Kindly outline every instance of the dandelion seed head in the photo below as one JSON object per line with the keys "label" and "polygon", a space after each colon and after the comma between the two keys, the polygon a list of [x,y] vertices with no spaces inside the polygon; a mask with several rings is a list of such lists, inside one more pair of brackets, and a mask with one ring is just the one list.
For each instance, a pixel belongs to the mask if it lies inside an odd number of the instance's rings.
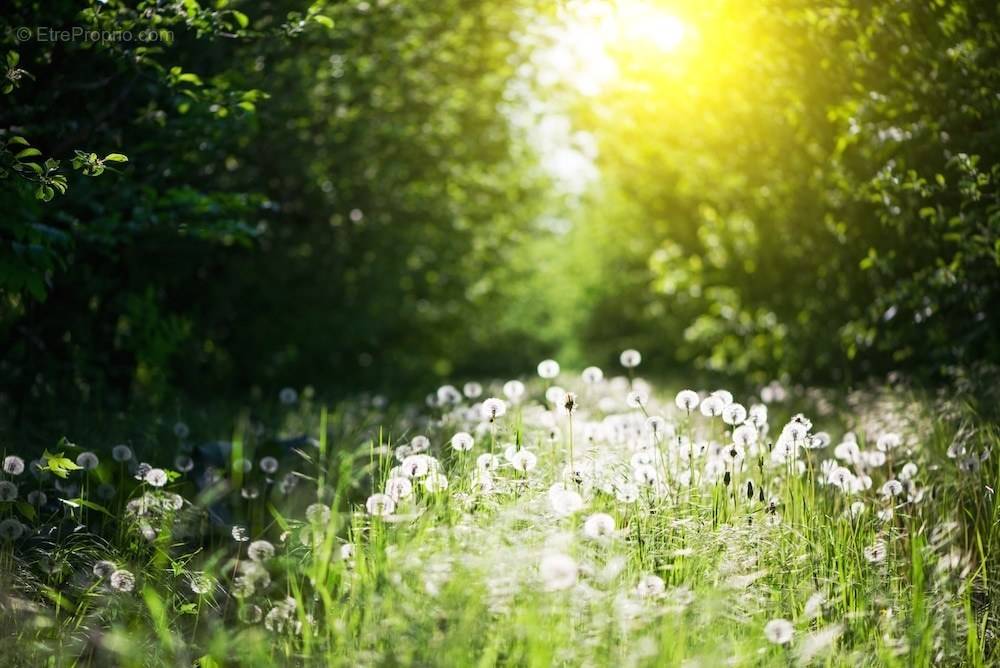
{"label": "dandelion seed head", "polygon": [[782,645],[790,643],[794,635],[794,627],[790,621],[780,618],[770,620],[764,627],[764,634],[767,640],[772,643]]}
{"label": "dandelion seed head", "polygon": [[591,366],[584,369],[581,375],[584,382],[588,384],[593,385],[601,382],[604,377],[603,371],[599,367]]}
{"label": "dandelion seed head", "polygon": [[675,398],[675,405],[681,410],[690,413],[699,406],[700,400],[698,393],[692,390],[686,389],[679,392],[678,393]]}
{"label": "dandelion seed head", "polygon": [[0,522],[0,540],[7,541],[17,541],[23,534],[25,529],[23,524],[15,518],[6,518]]}
{"label": "dandelion seed head", "polygon": [[537,466],[537,456],[531,451],[524,449],[518,449],[513,453],[509,459],[511,466],[516,470],[522,473],[526,473],[532,471]]}
{"label": "dandelion seed head", "polygon": [[234,541],[239,542],[249,542],[249,535],[247,530],[245,527],[238,525],[234,525],[231,529],[231,535]]}
{"label": "dandelion seed head", "polygon": [[276,473],[279,467],[279,462],[274,456],[266,456],[261,458],[258,465],[261,471],[269,475]]}
{"label": "dandelion seed head", "polygon": [[723,407],[722,415],[723,421],[727,424],[734,426],[739,425],[745,421],[747,417],[747,410],[741,403],[732,402]]}
{"label": "dandelion seed head", "polygon": [[323,526],[329,523],[331,515],[330,507],[323,503],[317,502],[309,505],[305,510],[306,517],[310,524]]}
{"label": "dandelion seed head", "polygon": [[103,579],[108,577],[117,570],[117,566],[113,562],[106,560],[99,560],[93,565],[92,570],[94,576]]}
{"label": "dandelion seed head", "polygon": [[366,504],[366,509],[369,515],[377,517],[387,517],[395,512],[396,505],[392,498],[385,494],[374,494],[367,499]]}
{"label": "dandelion seed head", "polygon": [[124,463],[132,460],[133,456],[134,456],[131,448],[127,445],[123,444],[119,444],[112,448],[112,458],[115,462]]}
{"label": "dandelion seed head", "polygon": [[159,468],[152,468],[148,471],[147,471],[144,477],[145,482],[154,487],[159,488],[167,484],[168,480],[168,476],[164,470]]}
{"label": "dandelion seed head", "polygon": [[285,387],[279,391],[279,401],[285,405],[294,405],[298,400],[298,393],[293,387]]}
{"label": "dandelion seed head", "polygon": [[111,573],[109,580],[111,587],[115,590],[121,592],[130,592],[134,589],[136,581],[134,574],[128,570],[120,569]]}
{"label": "dandelion seed head", "polygon": [[485,420],[492,421],[506,414],[507,406],[505,402],[497,398],[487,398],[482,405],[482,415]]}
{"label": "dandelion seed head", "polygon": [[95,453],[86,451],[79,454],[76,459],[76,464],[85,470],[92,470],[97,468],[99,464],[99,459]]}
{"label": "dandelion seed head", "polygon": [[586,537],[593,539],[600,539],[613,534],[615,530],[615,522],[613,517],[605,513],[596,513],[587,517],[583,525],[583,532]]}
{"label": "dandelion seed head", "polygon": [[642,598],[656,598],[662,596],[665,591],[665,583],[662,578],[654,574],[647,574],[642,576],[636,586],[636,594]]}
{"label": "dandelion seed head", "polygon": [[384,492],[398,503],[398,502],[411,496],[413,491],[413,486],[409,478],[401,477],[393,477],[388,479],[385,484]]}
{"label": "dandelion seed head", "polygon": [[190,456],[184,455],[178,455],[174,461],[174,466],[177,471],[184,473],[190,472],[194,467],[194,461]]}
{"label": "dandelion seed head", "polygon": [[576,584],[578,576],[578,565],[572,557],[561,553],[554,553],[543,556],[539,566],[539,574],[543,583],[545,591],[557,591],[571,588]]}
{"label": "dandelion seed head", "polygon": [[631,349],[627,349],[621,353],[619,359],[620,363],[624,368],[631,369],[637,367],[641,362],[641,355],[637,350]]}
{"label": "dandelion seed head", "polygon": [[0,502],[11,502],[17,499],[18,495],[18,488],[16,484],[7,480],[0,480]]}
{"label": "dandelion seed head", "polygon": [[463,385],[463,393],[466,398],[474,400],[481,396],[483,392],[483,388],[481,384],[477,382],[468,382]]}
{"label": "dandelion seed head", "polygon": [[537,371],[539,376],[544,379],[552,379],[558,376],[560,372],[560,366],[555,360],[547,359],[538,364]]}
{"label": "dandelion seed head", "polygon": [[2,467],[4,472],[9,475],[16,476],[21,475],[25,469],[25,463],[23,459],[15,455],[9,455],[4,458]]}
{"label": "dandelion seed head", "polygon": [[644,407],[648,401],[647,395],[643,392],[639,390],[633,390],[626,395],[626,405],[631,408],[635,409]]}

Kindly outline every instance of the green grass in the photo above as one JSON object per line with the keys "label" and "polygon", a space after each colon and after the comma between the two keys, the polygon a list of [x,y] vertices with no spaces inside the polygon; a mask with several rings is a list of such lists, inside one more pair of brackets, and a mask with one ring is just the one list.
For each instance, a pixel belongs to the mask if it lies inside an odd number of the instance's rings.
{"label": "green grass", "polygon": [[[0,504],[0,519],[18,518],[25,534],[0,543],[0,612],[9,640],[0,665],[360,665],[522,666],[804,665],[841,666],[995,665],[996,569],[999,517],[993,492],[1000,477],[996,457],[980,458],[1000,441],[997,428],[952,402],[920,401],[890,390],[848,396],[851,413],[834,407],[844,398],[792,392],[784,404],[771,406],[759,456],[747,452],[743,465],[723,465],[713,480],[709,453],[694,455],[694,485],[682,484],[690,458],[680,441],[729,443],[731,428],[719,419],[680,413],[669,396],[658,396],[639,409],[627,408],[625,379],[587,386],[565,375],[558,380],[577,391],[579,407],[572,418],[544,403],[544,385],[530,385],[527,397],[492,424],[481,422],[471,402],[392,415],[366,401],[326,409],[307,398],[273,413],[267,426],[248,413],[236,419],[229,450],[214,463],[213,483],[197,484],[206,461],[156,490],[100,449],[101,466],[59,480],[50,473],[3,476],[18,485],[18,500]],[[366,498],[381,491],[397,462],[393,454],[426,434],[449,487],[431,493],[414,478],[414,493],[385,518],[365,513]],[[847,464],[854,473],[870,475],[872,486],[849,496],[828,482],[824,465],[847,430],[855,431],[860,451],[875,452],[878,437],[893,431],[904,441],[878,465]],[[832,433],[832,444],[776,463],[769,453],[791,414],[808,406],[818,413],[813,430]],[[171,469],[174,452],[211,439],[195,432],[154,449],[134,446],[145,462]],[[135,574],[133,591],[117,591],[93,570],[100,559]],[[259,564],[250,559],[248,543],[233,540],[233,524],[274,545],[275,555]],[[534,470],[519,472],[503,459],[509,443],[531,450],[538,458]],[[878,490],[910,461],[917,467],[899,495],[886,500]],[[586,519],[598,512],[614,518],[614,533],[593,539],[582,532]],[[655,440],[644,428],[645,414],[665,415],[677,435]],[[475,459],[493,449],[504,462],[485,487]],[[774,619],[788,620],[793,631],[790,643],[772,643],[764,629]],[[476,434],[471,452],[452,451],[448,440],[459,430]],[[634,503],[620,497],[640,473],[667,483],[640,486]],[[567,494],[551,492],[555,484],[580,495],[585,506],[567,513]],[[264,456],[277,456],[281,468],[270,477],[258,465]],[[45,490],[49,503],[33,507],[24,502],[30,490]],[[144,515],[128,511],[145,493],[154,502]],[[314,437],[282,448],[279,437],[299,434]],[[65,443],[60,449],[73,460],[80,449]],[[575,475],[568,474],[571,434]]]}

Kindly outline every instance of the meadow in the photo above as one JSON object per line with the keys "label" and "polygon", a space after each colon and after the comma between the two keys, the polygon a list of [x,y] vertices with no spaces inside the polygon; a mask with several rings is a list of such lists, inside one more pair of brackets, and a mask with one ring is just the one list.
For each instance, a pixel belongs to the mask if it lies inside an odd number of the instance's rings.
{"label": "meadow", "polygon": [[441,386],[420,408],[393,409],[378,395],[328,407],[289,387],[275,397],[271,425],[242,415],[231,440],[210,441],[182,421],[160,425],[164,443],[76,444],[64,441],[33,461],[5,451],[0,552],[7,665],[147,665],[738,666],[779,665],[855,666],[992,665],[995,661],[995,560],[999,543],[995,428],[978,428],[963,397],[923,398],[900,388],[864,391],[845,398],[771,383],[752,396],[685,389],[665,394],[637,376],[641,354],[626,350],[620,375],[607,376],[595,366],[573,374],[546,359],[534,380]]}

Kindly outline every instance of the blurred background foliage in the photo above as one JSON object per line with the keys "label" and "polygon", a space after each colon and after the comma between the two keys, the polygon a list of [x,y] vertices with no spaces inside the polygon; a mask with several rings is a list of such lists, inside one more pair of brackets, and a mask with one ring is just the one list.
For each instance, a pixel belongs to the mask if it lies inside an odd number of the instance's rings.
{"label": "blurred background foliage", "polygon": [[[928,0],[652,2],[685,25],[684,39],[668,52],[628,39],[570,38],[553,27],[586,20],[588,2],[424,0],[211,2],[8,0],[0,14],[0,36],[6,71],[0,103],[0,373],[4,403],[19,419],[60,401],[85,406],[244,395],[309,384],[334,395],[372,389],[398,394],[422,393],[442,379],[526,373],[543,355],[557,355],[565,364],[610,363],[624,346],[643,350],[647,374],[697,368],[762,381],[782,373],[816,384],[848,382],[898,369],[935,379],[955,366],[1000,359],[1000,208],[997,204],[1000,54],[997,2]],[[565,187],[536,131],[555,118],[569,126],[578,187]],[[575,39],[577,72],[604,71],[597,88],[554,74],[548,55]],[[38,27],[159,33],[156,39],[40,39]]]}

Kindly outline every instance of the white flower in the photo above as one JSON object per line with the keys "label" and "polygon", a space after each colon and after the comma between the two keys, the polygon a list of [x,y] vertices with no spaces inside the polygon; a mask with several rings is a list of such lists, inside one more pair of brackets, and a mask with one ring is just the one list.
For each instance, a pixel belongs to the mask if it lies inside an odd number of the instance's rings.
{"label": "white flower", "polygon": [[463,394],[470,399],[475,399],[482,395],[483,391],[482,385],[476,382],[468,382],[463,387]]}
{"label": "white flower", "polygon": [[665,591],[665,584],[662,578],[653,574],[645,574],[639,581],[636,587],[636,592],[638,596],[645,598],[655,598],[661,596]]}
{"label": "white flower", "polygon": [[700,411],[704,417],[717,417],[721,415],[725,405],[723,399],[713,394],[703,400],[700,405]]}
{"label": "white flower", "polygon": [[474,440],[471,434],[464,432],[457,432],[452,438],[450,442],[453,449],[460,452],[470,451],[474,445]]}
{"label": "white flower", "polygon": [[918,467],[912,462],[907,462],[900,471],[898,478],[902,481],[908,481],[913,479],[918,474]]}
{"label": "white flower", "polygon": [[395,510],[396,505],[392,498],[385,494],[374,494],[367,499],[366,504],[366,510],[371,516],[383,517],[391,515]]}
{"label": "white flower", "polygon": [[112,453],[112,457],[114,461],[121,463],[130,461],[133,457],[133,453],[130,447],[124,444],[113,446]]}
{"label": "white flower", "polygon": [[723,421],[727,424],[735,426],[745,422],[747,415],[747,410],[742,404],[734,402],[728,404],[723,408],[722,415]]}
{"label": "white flower", "polygon": [[563,388],[553,385],[546,390],[545,395],[547,401],[558,407],[562,405],[565,401],[567,392]]}
{"label": "white flower", "polygon": [[384,490],[387,495],[397,502],[412,495],[413,487],[411,482],[408,478],[402,477],[393,477],[386,481]]}
{"label": "white flower", "polygon": [[725,405],[732,403],[734,399],[732,393],[728,391],[723,389],[712,391],[711,395],[716,397],[720,399],[723,403]]}
{"label": "white flower", "polygon": [[248,547],[247,552],[249,559],[255,562],[262,562],[271,559],[275,554],[275,549],[273,544],[265,540],[257,540],[250,543]]}
{"label": "white flower", "polygon": [[144,480],[151,486],[159,488],[164,486],[169,481],[166,473],[163,469],[157,468],[152,468],[145,473]]}
{"label": "white flower", "polygon": [[307,520],[314,525],[324,525],[328,524],[331,516],[331,510],[329,506],[323,503],[318,502],[309,505],[305,512]]}
{"label": "white flower", "polygon": [[518,380],[510,380],[503,385],[503,394],[511,401],[516,403],[525,393],[526,389],[523,383]]}
{"label": "white flower", "polygon": [[430,447],[431,443],[428,437],[421,435],[417,435],[412,438],[409,444],[411,452],[415,454],[426,452]]}
{"label": "white flower", "polygon": [[535,454],[528,450],[524,449],[519,449],[512,453],[508,459],[513,468],[518,471],[524,473],[531,471],[537,466],[537,458]]}
{"label": "white flower", "polygon": [[463,395],[455,386],[448,384],[442,386],[438,389],[436,394],[437,398],[437,402],[439,406],[445,406],[456,405],[462,402]]}
{"label": "white flower", "polygon": [[544,379],[552,379],[559,375],[560,367],[556,361],[549,359],[547,359],[538,364],[537,371],[539,376]]}
{"label": "white flower", "polygon": [[576,584],[578,573],[578,568],[576,562],[570,556],[559,553],[546,555],[542,560],[539,567],[539,572],[546,591],[554,591],[568,589]]}
{"label": "white flower", "polygon": [[116,590],[123,592],[131,592],[135,586],[135,576],[128,570],[121,569],[115,571],[111,574],[109,579],[111,587]]}
{"label": "white flower", "polygon": [[85,470],[91,470],[96,469],[99,464],[99,458],[92,452],[87,451],[79,454],[76,459],[76,464]]}
{"label": "white flower", "polygon": [[756,443],[758,438],[758,432],[756,428],[749,424],[743,424],[733,429],[732,438],[733,443],[744,448],[748,448]]}
{"label": "white flower", "polygon": [[885,560],[887,553],[887,547],[885,543],[879,540],[863,550],[865,559],[871,563],[880,563]]}
{"label": "white flower", "polygon": [[8,474],[14,476],[21,475],[25,469],[25,464],[23,459],[14,455],[7,455],[3,461],[3,471]]}
{"label": "white flower", "polygon": [[274,474],[279,469],[279,462],[275,457],[269,456],[264,456],[259,462],[259,466],[261,471],[267,474]]}
{"label": "white flower", "polygon": [[605,513],[595,513],[586,518],[583,527],[583,534],[589,538],[598,539],[613,534],[615,530],[615,522],[613,517]]}
{"label": "white flower", "polygon": [[638,390],[632,390],[626,397],[626,404],[631,408],[640,408],[646,405],[648,400],[646,394]]}
{"label": "white flower", "polygon": [[699,395],[692,390],[687,389],[679,392],[678,393],[675,398],[675,404],[679,409],[688,413],[692,412],[698,405],[700,401]]}
{"label": "white flower", "polygon": [[246,528],[242,526],[238,525],[234,525],[231,530],[231,534],[233,539],[237,542],[249,542],[249,536]]}
{"label": "white flower", "polygon": [[421,483],[428,492],[433,493],[446,490],[448,487],[448,479],[444,474],[436,472],[432,472],[425,477],[424,477]]}
{"label": "white flower", "polygon": [[887,499],[893,497],[900,495],[903,491],[903,485],[897,480],[889,480],[883,484],[880,490],[880,494]]}
{"label": "white flower", "polygon": [[487,398],[482,404],[482,418],[491,422],[497,418],[502,417],[507,412],[507,406],[505,402],[497,398]]}
{"label": "white flower", "polygon": [[794,634],[794,628],[791,622],[784,619],[778,618],[770,621],[764,626],[764,634],[768,641],[777,644],[787,644],[791,642]]}
{"label": "white flower", "polygon": [[627,349],[621,353],[619,359],[622,366],[629,369],[637,367],[641,362],[641,355],[637,350],[631,349]]}
{"label": "white flower", "polygon": [[477,468],[482,471],[493,471],[498,469],[501,463],[500,457],[489,453],[485,453],[478,456],[476,462]]}
{"label": "white flower", "polygon": [[562,483],[557,483],[548,490],[548,497],[550,505],[554,513],[560,516],[568,516],[578,511],[584,507],[584,502],[579,493],[569,489]]}
{"label": "white flower", "polygon": [[822,614],[822,608],[826,600],[824,595],[820,592],[815,592],[807,600],[804,607],[804,616],[809,619],[813,619]]}
{"label": "white flower", "polygon": [[585,383],[590,384],[595,384],[601,382],[604,376],[602,371],[599,367],[591,366],[584,369],[582,373],[582,377]]}
{"label": "white flower", "polygon": [[429,473],[435,460],[429,456],[424,454],[412,454],[405,457],[400,464],[400,470],[403,475],[410,478],[418,478],[423,477]]}
{"label": "white flower", "polygon": [[902,444],[902,439],[899,434],[893,433],[885,433],[879,437],[876,443],[877,450],[884,452],[894,449]]}

